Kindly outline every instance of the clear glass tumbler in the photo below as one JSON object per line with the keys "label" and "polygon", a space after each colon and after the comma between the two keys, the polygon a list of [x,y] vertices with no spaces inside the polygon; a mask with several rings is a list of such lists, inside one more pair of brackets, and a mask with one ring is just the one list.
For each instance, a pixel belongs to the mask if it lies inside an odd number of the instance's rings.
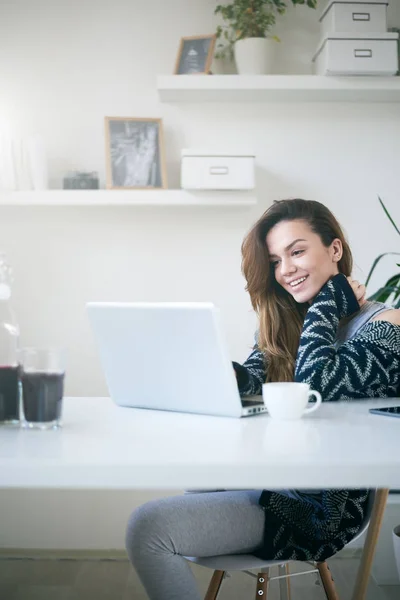
{"label": "clear glass tumbler", "polygon": [[21,423],[23,427],[34,429],[56,429],[61,426],[62,403],[64,390],[65,366],[65,354],[63,350],[57,349],[23,348],[19,353],[21,388],[22,386],[22,416]]}

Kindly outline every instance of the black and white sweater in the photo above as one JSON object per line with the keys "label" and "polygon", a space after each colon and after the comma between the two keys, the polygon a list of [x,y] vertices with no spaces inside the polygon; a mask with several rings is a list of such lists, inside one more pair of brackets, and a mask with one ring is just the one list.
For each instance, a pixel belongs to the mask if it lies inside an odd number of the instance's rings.
{"label": "black and white sweater", "polygon": [[[295,369],[295,381],[308,383],[311,388],[320,392],[324,401],[353,400],[360,398],[393,397],[398,394],[400,387],[400,326],[381,320],[370,322],[360,329],[355,336],[338,347],[335,345],[340,320],[351,315],[360,309],[351,287],[344,275],[339,274],[328,281],[314,300],[307,312],[300,339]],[[234,363],[241,395],[261,394],[261,387],[266,378],[267,368],[265,357],[256,344],[252,352],[243,365]]]}
{"label": "black and white sweater", "polygon": [[[308,309],[303,326],[295,367],[295,381],[308,383],[311,388],[320,392],[324,401],[355,400],[362,398],[393,397],[400,392],[400,326],[381,320],[369,322],[360,327],[352,337],[343,343],[338,344],[339,322],[360,309],[352,289],[345,276],[340,274],[330,279],[321,290]],[[354,537],[362,524],[369,490],[321,490],[318,495],[298,491],[297,497],[264,489],[259,500],[266,513],[264,546],[256,555],[266,559],[324,560],[337,552]],[[239,390],[242,395],[260,394],[268,368],[263,354],[256,345],[244,365],[233,363],[237,374]]]}

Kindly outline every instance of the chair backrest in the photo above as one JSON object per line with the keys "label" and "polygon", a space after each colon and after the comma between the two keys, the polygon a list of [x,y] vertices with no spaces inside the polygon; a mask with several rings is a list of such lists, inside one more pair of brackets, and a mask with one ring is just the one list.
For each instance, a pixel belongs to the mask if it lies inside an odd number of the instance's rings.
{"label": "chair backrest", "polygon": [[369,493],[369,497],[362,525],[359,531],[351,541],[351,543],[363,535],[367,529],[369,525],[376,496],[376,490],[372,489]]}

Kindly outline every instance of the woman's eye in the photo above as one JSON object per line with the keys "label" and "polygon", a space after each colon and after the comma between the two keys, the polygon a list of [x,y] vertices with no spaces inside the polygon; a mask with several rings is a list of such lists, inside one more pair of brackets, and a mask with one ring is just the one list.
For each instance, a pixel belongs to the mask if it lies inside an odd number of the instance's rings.
{"label": "woman's eye", "polygon": [[274,270],[277,266],[279,261],[275,261],[270,263],[272,268],[274,268]]}
{"label": "woman's eye", "polygon": [[296,250],[298,251],[294,251],[293,254],[294,255],[296,256],[303,253],[305,251],[303,250]]}

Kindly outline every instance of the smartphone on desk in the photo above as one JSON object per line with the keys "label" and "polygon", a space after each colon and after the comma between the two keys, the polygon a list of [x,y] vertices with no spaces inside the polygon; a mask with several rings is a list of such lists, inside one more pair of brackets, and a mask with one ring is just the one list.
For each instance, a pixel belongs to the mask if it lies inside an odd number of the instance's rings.
{"label": "smartphone on desk", "polygon": [[372,408],[368,411],[373,414],[384,415],[382,416],[399,417],[400,419],[400,406],[396,406],[394,407],[376,408]]}

